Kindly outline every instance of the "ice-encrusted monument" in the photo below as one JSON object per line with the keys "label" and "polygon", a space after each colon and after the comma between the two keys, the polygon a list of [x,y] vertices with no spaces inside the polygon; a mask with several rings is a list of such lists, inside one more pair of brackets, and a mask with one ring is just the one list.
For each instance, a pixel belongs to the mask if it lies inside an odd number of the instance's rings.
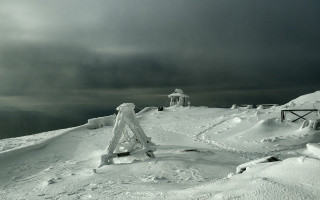
{"label": "ice-encrusted monument", "polygon": [[188,95],[184,94],[184,92],[180,89],[175,89],[174,93],[173,93],[167,96],[170,98],[170,106],[178,105],[179,106],[186,106],[190,105],[190,100],[189,102],[190,97]]}
{"label": "ice-encrusted monument", "polygon": [[[134,154],[139,153],[145,153],[148,157],[155,158],[153,153],[156,149],[154,145],[151,141],[151,138],[146,136],[137,119],[134,111],[135,105],[132,103],[125,103],[117,107],[118,112],[112,133],[113,137],[107,149],[107,154],[101,155],[101,162],[99,167],[106,165],[113,164],[113,158],[128,156]],[[134,135],[131,137],[125,129],[127,125]]]}

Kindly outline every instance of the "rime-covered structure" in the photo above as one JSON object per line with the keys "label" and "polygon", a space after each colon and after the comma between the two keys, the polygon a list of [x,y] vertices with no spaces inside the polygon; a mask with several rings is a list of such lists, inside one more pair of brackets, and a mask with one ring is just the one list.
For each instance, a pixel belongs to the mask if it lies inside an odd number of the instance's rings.
{"label": "rime-covered structure", "polygon": [[190,105],[190,100],[189,102],[190,97],[188,95],[184,94],[184,92],[180,89],[175,89],[175,92],[167,96],[170,98],[170,106],[178,105],[181,106],[186,106]]}
{"label": "rime-covered structure", "polygon": [[[113,137],[107,149],[107,154],[101,155],[101,162],[99,166],[100,167],[104,165],[113,164],[113,158],[127,156],[131,155],[136,152],[142,153],[146,153],[146,155],[150,157],[154,157],[153,152],[156,150],[152,143],[150,138],[146,136],[137,119],[134,111],[135,105],[132,103],[125,103],[117,107],[118,113],[112,133],[113,133]],[[133,134],[133,137],[130,137],[125,130],[126,124],[130,128]],[[140,146],[140,150],[137,150],[136,146],[137,142]],[[125,145],[120,146],[124,143]]]}
{"label": "rime-covered structure", "polygon": [[116,118],[115,114],[113,115],[102,117],[101,117],[90,119],[88,120],[87,127],[90,129],[95,129],[100,128],[106,126],[113,126]]}
{"label": "rime-covered structure", "polygon": [[320,119],[313,119],[309,120],[305,120],[302,124],[300,128],[301,129],[307,128],[307,127],[311,129],[320,130]]}

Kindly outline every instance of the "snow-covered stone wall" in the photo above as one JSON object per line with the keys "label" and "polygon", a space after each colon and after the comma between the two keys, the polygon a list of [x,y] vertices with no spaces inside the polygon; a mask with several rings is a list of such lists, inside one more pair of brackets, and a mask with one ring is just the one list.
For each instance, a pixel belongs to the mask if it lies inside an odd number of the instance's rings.
{"label": "snow-covered stone wall", "polygon": [[87,124],[89,129],[95,129],[100,128],[104,126],[113,126],[116,118],[116,115],[112,115],[108,116],[102,117],[97,118],[89,119]]}

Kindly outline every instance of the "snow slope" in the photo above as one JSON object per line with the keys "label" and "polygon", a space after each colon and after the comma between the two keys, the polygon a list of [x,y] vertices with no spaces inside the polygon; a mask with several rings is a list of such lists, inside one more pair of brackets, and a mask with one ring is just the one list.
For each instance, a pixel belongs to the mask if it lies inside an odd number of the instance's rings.
{"label": "snow slope", "polygon": [[[152,159],[142,156],[119,158],[114,165],[103,166],[93,173],[93,169],[99,164],[101,154],[105,153],[105,149],[112,136],[112,126],[107,126],[97,129],[88,129],[86,125],[74,128],[24,137],[1,140],[0,165],[0,199],[183,199],[320,199],[320,157],[319,153],[320,131],[308,128],[300,129],[301,123],[281,122],[279,118],[281,109],[302,106],[306,108],[320,107],[320,92],[315,92],[298,98],[282,106],[261,110],[240,108],[236,109],[227,109],[200,107],[172,107],[159,111],[153,107],[145,109],[137,115],[140,123],[147,136],[152,137],[152,141],[157,145],[156,158]],[[281,161],[249,165],[243,173],[235,174],[237,166],[267,156],[277,156]]]}
{"label": "snow slope", "polygon": [[313,108],[313,104],[317,109],[320,109],[319,107],[320,103],[320,90],[318,91],[316,91],[316,92],[304,95],[301,96],[293,100],[286,104],[287,105],[295,107],[299,107],[304,106]]}

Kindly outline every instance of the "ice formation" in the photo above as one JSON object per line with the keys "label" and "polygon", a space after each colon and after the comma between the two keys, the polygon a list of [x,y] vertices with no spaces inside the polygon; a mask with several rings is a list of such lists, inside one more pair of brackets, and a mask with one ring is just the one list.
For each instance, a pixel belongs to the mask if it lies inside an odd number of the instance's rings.
{"label": "ice formation", "polygon": [[189,102],[190,97],[188,95],[184,94],[184,92],[180,89],[175,89],[175,92],[167,96],[170,98],[170,106],[178,105],[179,106],[190,106],[190,100]]}
{"label": "ice formation", "polygon": [[[155,146],[152,144],[151,139],[146,136],[137,119],[134,112],[135,105],[132,103],[125,103],[117,107],[118,113],[112,133],[113,136],[107,149],[107,154],[101,155],[101,162],[99,166],[100,168],[104,165],[113,164],[113,158],[130,155],[136,149],[133,149],[137,143],[141,144],[142,148],[139,152],[143,152],[147,154],[147,156],[154,158],[153,152],[155,151]],[[115,152],[117,147],[121,145],[120,140],[122,138],[126,138],[126,142],[130,144],[117,148],[124,152]],[[129,137],[125,132],[125,126],[128,125],[134,135],[133,137]]]}

